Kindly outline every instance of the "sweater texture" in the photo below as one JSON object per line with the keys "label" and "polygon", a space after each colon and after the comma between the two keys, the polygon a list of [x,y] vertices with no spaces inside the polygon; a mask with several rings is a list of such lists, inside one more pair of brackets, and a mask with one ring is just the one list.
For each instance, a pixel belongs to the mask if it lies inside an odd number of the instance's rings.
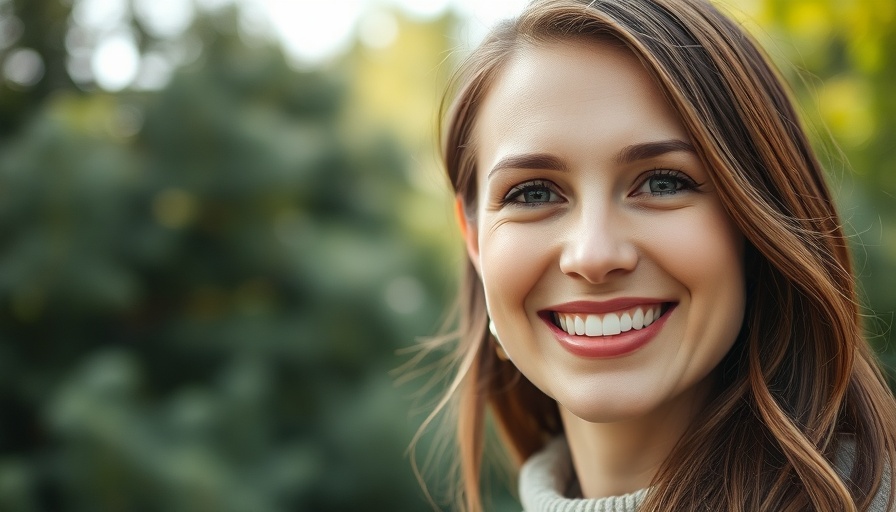
{"label": "sweater texture", "polygon": [[[572,497],[580,495],[568,446],[564,437],[558,437],[549,442],[544,449],[528,459],[521,469],[519,483],[520,498],[525,512],[637,512],[647,493],[647,488],[625,495],[595,499],[587,499]],[[841,448],[836,458],[835,465],[841,475],[848,475],[855,463],[855,453],[853,441],[846,440],[841,443]],[[888,477],[883,482],[868,512],[885,512],[890,483]]]}

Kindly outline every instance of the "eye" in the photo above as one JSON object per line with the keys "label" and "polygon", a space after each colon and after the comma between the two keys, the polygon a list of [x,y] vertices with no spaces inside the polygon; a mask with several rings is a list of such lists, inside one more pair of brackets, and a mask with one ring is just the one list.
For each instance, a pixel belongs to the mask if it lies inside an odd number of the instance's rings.
{"label": "eye", "polygon": [[637,195],[648,194],[652,196],[662,196],[673,195],[684,191],[697,190],[700,185],[682,171],[663,169],[657,169],[648,172],[639,186],[632,195],[637,196]]}
{"label": "eye", "polygon": [[541,180],[533,180],[516,186],[510,190],[503,200],[503,204],[510,204],[514,203],[519,204],[534,205],[559,201],[560,197],[553,189],[553,184],[547,181]]}

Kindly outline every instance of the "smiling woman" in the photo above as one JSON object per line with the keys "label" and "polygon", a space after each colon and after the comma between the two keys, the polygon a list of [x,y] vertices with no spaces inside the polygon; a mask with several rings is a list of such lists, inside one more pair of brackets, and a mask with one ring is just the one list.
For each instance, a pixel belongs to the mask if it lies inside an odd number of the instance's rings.
{"label": "smiling woman", "polygon": [[[625,49],[606,42],[574,41],[533,44],[508,61],[482,104],[475,129],[478,197],[466,231],[469,256],[482,281],[488,310],[505,351],[518,370],[539,389],[558,402],[572,450],[593,436],[570,437],[571,422],[578,428],[616,430],[596,437],[620,446],[637,430],[632,423],[666,424],[661,432],[664,442],[652,435],[654,445],[672,448],[712,383],[707,377],[733,343],[742,322],[744,303],[743,236],[731,222],[683,125],[639,61]],[[640,464],[657,466],[666,455],[639,449]],[[663,407],[674,398],[686,408]],[[635,488],[649,484],[648,474]],[[638,435],[629,442],[642,443]]]}
{"label": "smiling woman", "polygon": [[861,330],[847,245],[822,172],[779,79],[752,41],[712,6],[699,0],[578,2],[571,0],[536,0],[519,18],[498,26],[456,76],[455,94],[446,112],[444,156],[469,257],[468,275],[461,298],[457,377],[448,394],[456,400],[464,508],[481,511],[479,480],[486,406],[493,410],[508,448],[522,466],[519,491],[525,510],[892,510],[892,464],[896,448],[896,408]]}

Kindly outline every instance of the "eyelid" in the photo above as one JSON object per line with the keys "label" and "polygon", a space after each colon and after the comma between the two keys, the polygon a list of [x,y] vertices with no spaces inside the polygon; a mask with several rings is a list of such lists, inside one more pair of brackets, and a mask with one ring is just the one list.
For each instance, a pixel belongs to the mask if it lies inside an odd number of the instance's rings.
{"label": "eyelid", "polygon": [[641,177],[641,181],[649,177],[660,176],[670,176],[682,179],[684,181],[695,185],[699,184],[684,171],[679,169],[668,167],[656,167],[642,173]]}
{"label": "eyelid", "polygon": [[678,169],[665,167],[656,167],[641,174],[636,181],[632,195],[639,195],[635,193],[641,189],[650,178],[659,177],[670,177],[682,181],[684,191],[695,191],[699,192],[705,182],[698,182],[692,178],[689,174],[684,171]]}
{"label": "eyelid", "polygon": [[560,195],[558,188],[554,183],[549,180],[538,178],[525,181],[517,184],[512,187],[503,196],[500,201],[502,206],[513,204],[529,205],[536,204],[544,204],[542,203],[528,203],[512,200],[530,187],[543,187],[559,197]]}

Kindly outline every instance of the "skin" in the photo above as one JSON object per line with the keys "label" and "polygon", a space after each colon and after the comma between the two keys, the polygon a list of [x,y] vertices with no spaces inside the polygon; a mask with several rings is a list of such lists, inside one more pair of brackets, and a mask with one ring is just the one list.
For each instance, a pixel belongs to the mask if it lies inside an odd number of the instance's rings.
{"label": "skin", "polygon": [[[619,495],[645,487],[709,396],[713,370],[732,345],[743,323],[745,287],[742,237],[726,213],[682,123],[638,60],[622,47],[590,41],[564,41],[525,46],[512,57],[485,98],[475,128],[478,197],[474,216],[465,220],[464,236],[471,260],[482,278],[490,313],[506,353],[524,375],[559,404],[576,471],[585,498]],[[549,324],[551,307],[577,300],[600,305],[616,298],[660,299],[668,310],[649,342],[632,351],[610,357],[585,357],[566,350]],[[631,147],[645,144],[654,151],[632,154]],[[664,146],[648,145],[658,141],[678,141]],[[588,338],[585,343],[602,343],[601,338]]]}

